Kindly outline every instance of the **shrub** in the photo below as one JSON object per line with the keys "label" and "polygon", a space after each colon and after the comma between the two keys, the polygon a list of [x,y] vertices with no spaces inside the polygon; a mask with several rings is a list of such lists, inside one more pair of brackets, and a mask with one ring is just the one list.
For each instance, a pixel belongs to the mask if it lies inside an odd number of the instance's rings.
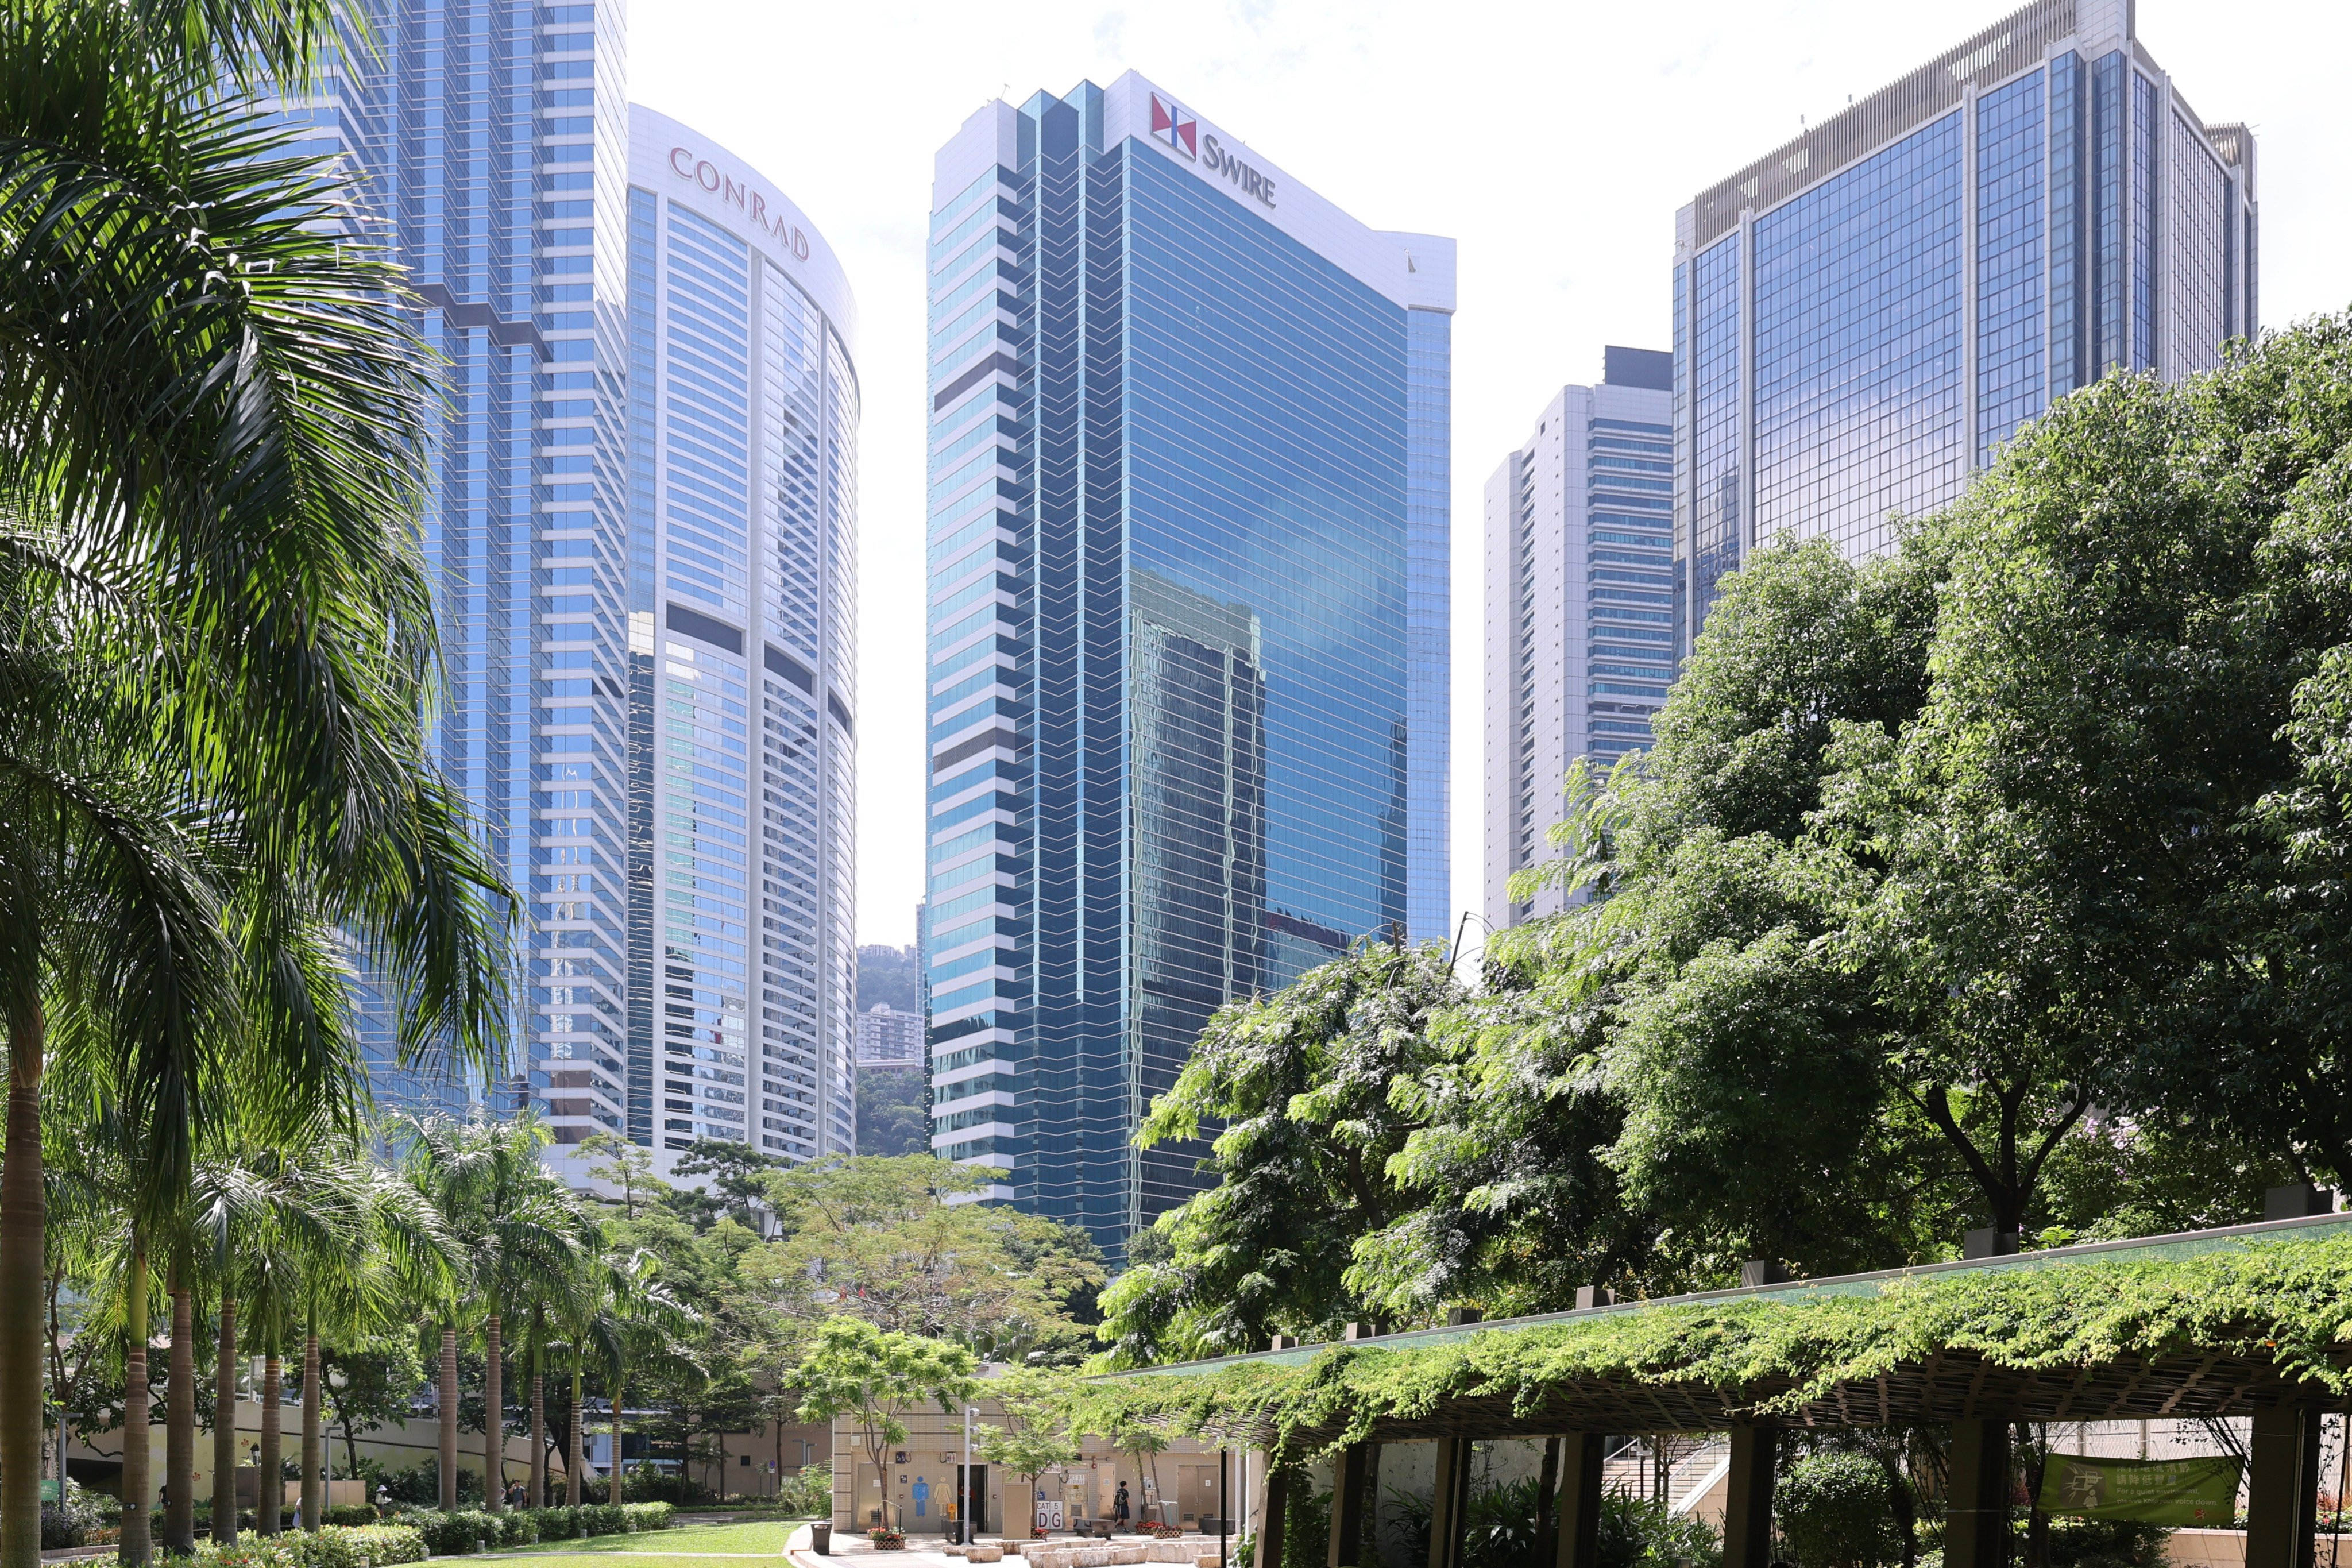
{"label": "shrub", "polygon": [[534,1516],[539,1529],[539,1538],[541,1542],[574,1539],[583,1533],[579,1510],[566,1507],[551,1507],[535,1511]]}
{"label": "shrub", "polygon": [[[252,1540],[226,1549],[209,1540],[199,1540],[193,1553],[184,1556],[157,1554],[157,1562],[176,1568],[358,1568],[363,1556],[373,1568],[421,1562],[428,1552],[424,1533],[412,1526],[329,1527],[316,1532],[295,1532],[266,1540]],[[76,1568],[119,1568],[118,1557],[89,1559]]]}
{"label": "shrub", "polygon": [[658,1501],[688,1505],[701,1505],[714,1500],[714,1495],[698,1481],[681,1473],[661,1471],[643,1465],[625,1474],[623,1495],[625,1502]]}
{"label": "shrub", "polygon": [[578,1511],[582,1522],[583,1534],[593,1536],[625,1533],[631,1528],[624,1505],[602,1503],[583,1506]]}
{"label": "shrub", "polygon": [[672,1527],[676,1508],[668,1500],[624,1503],[621,1510],[627,1521],[625,1528],[633,1531],[643,1532],[665,1530]]}
{"label": "shrub", "polygon": [[396,1514],[394,1522],[419,1530],[429,1551],[436,1556],[468,1553],[479,1551],[484,1541],[499,1541],[501,1531],[496,1517],[478,1510],[414,1510]]}
{"label": "shrub", "polygon": [[1714,1568],[1720,1561],[1720,1542],[1716,1531],[1703,1521],[1685,1514],[1675,1514],[1667,1506],[1654,1500],[1612,1492],[1602,1499],[1599,1526],[1598,1559],[1601,1568]]}
{"label": "shrub", "polygon": [[518,1509],[507,1510],[491,1516],[498,1523],[498,1543],[501,1546],[534,1545],[541,1538],[537,1516],[534,1510]]}
{"label": "shrub", "polygon": [[793,1517],[830,1518],[833,1505],[833,1476],[829,1466],[812,1465],[785,1474],[781,1479],[778,1505],[784,1512]]}
{"label": "shrub", "polygon": [[2049,1560],[2053,1568],[2156,1568],[2163,1560],[2167,1531],[2160,1526],[2128,1521],[2059,1517],[2049,1520]]}
{"label": "shrub", "polygon": [[380,1516],[373,1504],[364,1503],[331,1505],[323,1511],[322,1523],[328,1526],[366,1526],[378,1523]]}
{"label": "shrub", "polygon": [[1801,1568],[1867,1568],[1899,1556],[1886,1472],[1880,1464],[1857,1452],[1825,1451],[1804,1456],[1792,1466],[1775,1500],[1782,1535]]}

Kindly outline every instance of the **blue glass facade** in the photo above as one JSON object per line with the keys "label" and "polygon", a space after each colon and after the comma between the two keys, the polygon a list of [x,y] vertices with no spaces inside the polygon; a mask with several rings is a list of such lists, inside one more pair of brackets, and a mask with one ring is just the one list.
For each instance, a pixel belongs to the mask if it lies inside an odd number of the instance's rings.
{"label": "blue glass facade", "polygon": [[1895,517],[1937,510],[2047,402],[2116,369],[2182,375],[2215,363],[2221,342],[2256,321],[2252,251],[2252,141],[2242,126],[2206,127],[2128,35],[2130,10],[2089,0],[2040,0],[1706,192],[1679,216],[1675,282],[1678,582],[1683,647],[1696,635],[1722,577],[1762,541],[1826,535],[1855,557],[1888,548]]}
{"label": "blue glass facade", "polygon": [[1107,133],[1139,85],[1133,79],[982,112],[962,141],[987,138],[981,157],[941,155],[971,175],[942,189],[932,221],[929,619],[931,781],[926,950],[936,1149],[1001,1173],[994,1194],[1087,1227],[1108,1248],[1196,1188],[1197,1147],[1137,1152],[1129,1142],[1143,1105],[1171,1084],[1207,1016],[1226,999],[1278,985],[1362,935],[1412,921],[1416,839],[1443,833],[1443,804],[1413,799],[1444,722],[1413,700],[1442,681],[1444,590],[1415,582],[1415,551],[1442,564],[1446,533],[1446,325],[1371,287],[1140,136]]}
{"label": "blue glass facade", "polygon": [[[738,223],[748,173],[664,162],[690,133],[654,115],[635,132],[625,87],[625,14],[617,5],[378,0],[374,52],[354,49],[318,99],[277,108],[316,153],[341,153],[359,174],[377,226],[425,301],[424,333],[448,363],[425,534],[450,686],[435,741],[495,857],[530,900],[516,966],[515,1072],[498,1085],[419,1078],[392,1059],[396,1002],[361,975],[360,1013],[380,1101],[458,1108],[495,1089],[497,1108],[533,1100],[567,1145],[605,1128],[667,1152],[695,1134],[731,1136],[793,1154],[850,1147],[850,799],[849,542],[854,534],[856,388],[839,324],[848,296],[803,220]],[[760,729],[761,615],[801,676],[781,742]],[[815,379],[790,439],[751,410],[794,374]],[[805,716],[829,704],[840,716],[812,744]],[[761,1063],[774,1033],[788,1060]],[[800,289],[811,267],[823,308]]]}

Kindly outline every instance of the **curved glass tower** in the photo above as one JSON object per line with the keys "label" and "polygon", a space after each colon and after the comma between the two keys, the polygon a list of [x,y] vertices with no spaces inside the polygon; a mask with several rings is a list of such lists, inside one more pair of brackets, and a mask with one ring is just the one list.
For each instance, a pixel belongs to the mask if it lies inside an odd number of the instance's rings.
{"label": "curved glass tower", "polygon": [[627,244],[626,533],[629,557],[628,1133],[667,1154],[710,1136],[797,1158],[855,1150],[855,588],[856,383],[852,298],[837,262],[804,215],[742,162],[680,123],[640,106],[631,109]]}

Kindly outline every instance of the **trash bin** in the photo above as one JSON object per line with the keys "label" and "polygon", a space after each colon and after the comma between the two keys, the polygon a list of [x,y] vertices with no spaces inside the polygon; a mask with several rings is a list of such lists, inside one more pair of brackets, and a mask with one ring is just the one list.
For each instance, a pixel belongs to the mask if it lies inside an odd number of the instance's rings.
{"label": "trash bin", "polygon": [[818,1555],[830,1555],[831,1521],[816,1521],[811,1525],[812,1540],[812,1550]]}

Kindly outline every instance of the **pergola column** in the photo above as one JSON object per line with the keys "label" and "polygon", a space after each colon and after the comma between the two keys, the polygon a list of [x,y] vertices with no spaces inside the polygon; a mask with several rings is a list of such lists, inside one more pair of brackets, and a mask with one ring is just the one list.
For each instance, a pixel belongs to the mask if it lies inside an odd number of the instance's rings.
{"label": "pergola column", "polygon": [[1561,1439],[1560,1479],[1556,1521],[1558,1545],[1554,1568],[1598,1568],[1604,1436],[1598,1433],[1573,1433]]}
{"label": "pergola column", "polygon": [[1722,1559],[1723,1568],[1769,1568],[1771,1554],[1772,1493],[1778,1435],[1770,1426],[1734,1426],[1729,1434],[1729,1456]]}
{"label": "pergola column", "polygon": [[2314,1568],[2317,1486],[2321,1440],[2319,1413],[2290,1406],[2255,1410],[2252,1422],[2246,1541],[2246,1568]]}
{"label": "pergola column", "polygon": [[1953,1422],[1949,1455],[1945,1557],[1946,1568],[2004,1568],[2009,1552],[2011,1493],[2009,1423],[2002,1419],[1979,1418]]}
{"label": "pergola column", "polygon": [[1252,1568],[1280,1568],[1286,1520],[1286,1510],[1292,1467],[1274,1463],[1270,1454],[1265,1473],[1263,1505],[1257,1527]]}
{"label": "pergola column", "polygon": [[1459,1568],[1463,1561],[1472,1452],[1469,1438],[1444,1438],[1436,1443],[1434,1482],[1433,1491],[1428,1568]]}
{"label": "pergola column", "polygon": [[1327,1568],[1358,1568],[1364,1561],[1363,1546],[1364,1528],[1371,1503],[1372,1445],[1366,1443],[1348,1444],[1334,1465]]}

